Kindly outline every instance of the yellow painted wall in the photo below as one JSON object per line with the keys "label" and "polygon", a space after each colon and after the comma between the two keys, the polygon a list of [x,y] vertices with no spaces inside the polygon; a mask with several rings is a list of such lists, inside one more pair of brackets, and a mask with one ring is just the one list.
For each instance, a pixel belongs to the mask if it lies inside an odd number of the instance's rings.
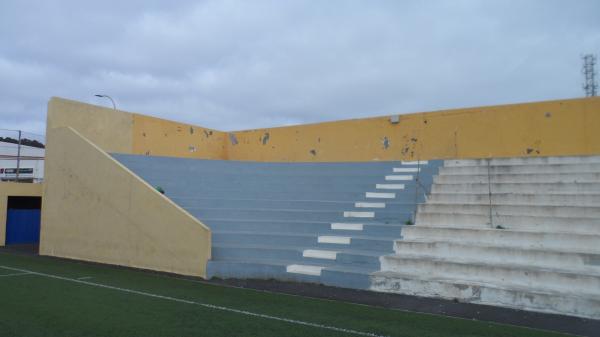
{"label": "yellow painted wall", "polygon": [[210,258],[210,229],[157,191],[72,128],[62,128],[47,129],[47,146],[40,246],[40,254],[84,260],[206,277],[206,261]]}
{"label": "yellow painted wall", "polygon": [[234,160],[279,161],[355,161],[501,157],[583,155],[600,154],[600,98],[579,99],[450,110],[402,115],[398,124],[389,123],[389,116],[285,127],[234,132],[237,146],[227,139],[227,159]]}
{"label": "yellow painted wall", "polygon": [[241,131],[229,133],[142,115],[124,112],[53,97],[49,104],[48,127],[71,126],[107,152],[114,152],[195,158],[264,161],[355,161],[534,156],[587,155],[600,153],[600,98],[588,98],[449,110],[401,115],[397,124],[389,123],[390,116],[284,127]]}
{"label": "yellow painted wall", "polygon": [[7,205],[9,195],[10,196],[21,196],[42,197],[42,184],[38,183],[26,183],[4,182],[0,182],[0,246],[4,246],[6,237]]}
{"label": "yellow painted wall", "polygon": [[225,159],[225,148],[226,144],[224,141],[225,133],[219,131],[157,118],[137,114],[133,114],[133,146],[132,153],[137,154],[143,154],[159,156],[170,156],[191,158],[214,159]]}

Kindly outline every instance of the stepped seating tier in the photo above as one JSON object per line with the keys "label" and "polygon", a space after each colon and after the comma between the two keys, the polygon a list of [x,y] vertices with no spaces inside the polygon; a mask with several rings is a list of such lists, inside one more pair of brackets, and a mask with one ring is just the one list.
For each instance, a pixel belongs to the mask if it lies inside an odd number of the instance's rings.
{"label": "stepped seating tier", "polygon": [[371,274],[371,290],[431,297],[437,297],[544,312],[600,319],[600,156],[585,157],[507,158],[484,160],[447,160],[440,169],[425,203],[419,205],[414,226],[404,226],[401,239],[395,241],[393,254],[381,257],[381,271]]}
{"label": "stepped seating tier", "polygon": [[306,282],[314,282],[343,287],[366,289],[370,287],[370,274],[380,269],[380,257],[394,251],[394,240],[402,237],[402,229],[413,222],[417,204],[424,201],[441,161],[425,162],[315,163],[269,163],[205,160],[114,154],[115,158],[153,186],[160,186],[169,198],[212,229],[212,258],[207,267],[209,277],[230,278],[268,278]]}

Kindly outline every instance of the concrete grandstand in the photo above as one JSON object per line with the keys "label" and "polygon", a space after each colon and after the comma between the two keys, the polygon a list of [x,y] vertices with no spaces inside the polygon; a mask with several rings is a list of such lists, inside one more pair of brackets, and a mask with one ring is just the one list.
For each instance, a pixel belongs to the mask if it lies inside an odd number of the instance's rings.
{"label": "concrete grandstand", "polygon": [[600,98],[591,98],[452,110],[256,130],[226,132],[55,98],[49,102],[45,175],[40,240],[40,254],[210,278],[270,279],[323,284],[339,287],[439,298],[596,319],[600,317]]}

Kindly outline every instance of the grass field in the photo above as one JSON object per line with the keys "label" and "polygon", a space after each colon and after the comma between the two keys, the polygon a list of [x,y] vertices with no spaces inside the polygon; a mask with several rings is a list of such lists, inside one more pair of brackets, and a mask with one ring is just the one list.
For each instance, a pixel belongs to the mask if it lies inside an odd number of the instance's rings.
{"label": "grass field", "polygon": [[345,303],[221,286],[149,272],[28,255],[0,252],[0,335],[7,336],[403,336],[561,336],[553,333],[509,326]]}

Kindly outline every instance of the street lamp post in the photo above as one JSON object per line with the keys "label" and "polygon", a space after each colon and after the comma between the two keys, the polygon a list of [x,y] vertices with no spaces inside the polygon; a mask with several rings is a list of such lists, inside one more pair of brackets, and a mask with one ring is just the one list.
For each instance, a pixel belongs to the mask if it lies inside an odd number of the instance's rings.
{"label": "street lamp post", "polygon": [[113,106],[113,109],[116,110],[116,106],[114,101],[110,96],[103,94],[95,94],[94,96],[102,98],[108,98],[111,102]]}

